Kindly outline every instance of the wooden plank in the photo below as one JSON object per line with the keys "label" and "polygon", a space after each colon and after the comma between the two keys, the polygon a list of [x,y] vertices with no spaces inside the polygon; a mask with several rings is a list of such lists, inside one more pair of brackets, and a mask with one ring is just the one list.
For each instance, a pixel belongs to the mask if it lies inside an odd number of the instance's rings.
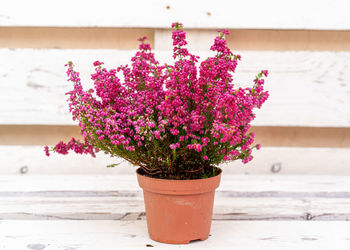
{"label": "wooden plank", "polygon": [[[137,37],[148,36],[148,40],[153,48],[162,48],[169,47],[169,44],[159,42],[165,40],[160,36],[165,36],[170,38],[170,29],[136,28],[120,28],[90,27],[86,28],[68,27],[0,27],[0,47],[5,48],[36,48],[41,49],[46,48],[75,49],[134,49],[138,47]],[[228,46],[234,50],[250,50],[301,51],[305,50],[312,51],[350,51],[350,31],[346,30],[295,30],[239,29],[230,29],[230,35],[226,37]],[[211,46],[208,42],[212,43],[213,37],[217,34],[216,30],[208,29],[185,29],[187,33],[187,37],[190,49],[200,50],[201,49],[206,50]],[[154,46],[154,37],[156,37],[157,46]]]}
{"label": "wooden plank", "polygon": [[229,47],[235,50],[276,50],[283,51],[287,50],[298,51],[302,50],[313,51],[350,51],[350,31],[318,30],[258,30],[236,29],[234,30],[230,30],[231,35],[227,36],[227,43]]}
{"label": "wooden plank", "polygon": [[[1,26],[43,26],[66,27],[145,27],[168,28],[175,19],[183,22],[187,28],[238,28],[281,29],[313,29],[336,30],[345,30],[350,28],[350,21],[348,17],[349,2],[345,0],[307,1],[298,0],[288,3],[275,0],[260,1],[254,0],[243,2],[218,0],[214,2],[207,0],[200,3],[196,1],[180,0],[175,2],[158,0],[144,1],[127,1],[115,3],[107,0],[100,1],[98,5],[91,1],[72,1],[65,0],[55,3],[49,3],[43,0],[32,1],[23,3],[19,0],[14,0],[2,5],[0,16]],[[77,13],[83,5],[85,11]],[[147,18],[144,17],[147,12]],[[31,8],[30,12],[26,11]]]}
{"label": "wooden plank", "polygon": [[[262,147],[262,149],[253,153],[254,157],[253,161],[245,165],[238,161],[222,165],[225,174],[302,174],[309,175],[313,174],[320,175],[350,175],[350,170],[349,166],[350,158],[350,149],[344,148],[310,148],[276,147]],[[24,173],[29,175],[36,174],[76,174],[81,175],[104,174],[133,174],[136,168],[125,162],[120,159],[114,159],[100,152],[95,159],[94,157],[77,155],[73,153],[65,156],[56,154],[46,157],[41,146],[0,146],[0,174],[20,175]],[[114,168],[106,168],[106,166],[113,163],[122,163]]]}
{"label": "wooden plank", "polygon": [[39,250],[44,249],[67,250],[91,250],[102,249],[106,250],[123,249],[144,249],[148,247],[153,247],[163,249],[235,249],[246,250],[256,249],[267,250],[290,249],[307,250],[346,249],[350,244],[350,222],[329,222],[315,221],[311,222],[275,221],[213,221],[210,236],[206,241],[198,241],[185,245],[169,245],[153,241],[148,237],[146,221],[134,221],[130,222],[109,220],[91,221],[10,221],[6,220],[1,222],[0,229],[3,233],[0,236],[0,247],[4,249],[30,249]]}
{"label": "wooden plank", "polygon": [[73,49],[77,48],[82,49],[117,49],[126,50],[138,48],[139,43],[136,39],[143,36],[149,37],[148,42],[153,46],[154,30],[145,28],[103,28],[91,27],[87,28],[55,27],[0,27],[0,47],[5,48],[36,48],[40,49],[44,48],[63,49]]}
{"label": "wooden plank", "polygon": [[[320,30],[285,30],[233,29],[229,29],[230,35],[225,36],[227,44],[233,51],[240,50],[251,50],[274,51],[350,51],[350,31]],[[217,36],[217,31],[212,29],[185,29],[186,33],[186,38],[188,42],[188,48],[191,50],[208,50],[213,42],[213,38]],[[155,29],[154,36],[155,46],[154,48],[158,50],[172,50],[171,29]]]}
{"label": "wooden plank", "polygon": [[255,133],[256,142],[260,143],[265,146],[274,147],[280,146],[281,147],[307,147],[350,148],[350,127],[305,127],[295,126],[291,127],[281,126],[254,126],[250,129]]}
{"label": "wooden plank", "polygon": [[[194,51],[192,50],[199,51],[208,51],[213,43],[214,39],[218,34],[217,30],[212,30],[208,29],[204,30],[197,29],[193,30],[194,29],[186,30],[186,37],[188,44],[187,46],[189,50]],[[168,29],[156,29],[154,33],[154,42],[155,40],[154,48],[157,50],[163,50],[172,51],[173,48],[172,43],[172,35],[171,37],[172,30]]]}
{"label": "wooden plank", "polygon": [[[249,130],[255,133],[255,143],[259,143],[265,147],[315,147],[338,148],[350,148],[350,127],[310,127],[262,126],[254,126]],[[62,140],[68,142],[72,137],[82,139],[79,126],[75,125],[0,125],[0,145],[20,145],[24,146],[35,145],[53,145]]]}
{"label": "wooden plank", "polygon": [[[350,110],[343,108],[350,105],[350,75],[347,66],[350,62],[350,53],[346,52],[267,52],[239,51],[243,58],[238,67],[235,79],[237,86],[250,86],[255,74],[261,69],[268,69],[271,73],[265,86],[270,92],[270,98],[261,111],[257,110],[257,118],[253,124],[260,126],[303,126],[326,127],[350,127]],[[64,64],[71,59],[77,66],[77,70],[81,72],[84,85],[88,88],[92,86],[89,74],[93,72],[92,62],[97,60],[105,61],[107,67],[115,67],[120,64],[127,64],[133,53],[129,51],[95,50],[42,50],[20,49],[12,50],[0,49],[0,58],[12,58],[0,64],[0,85],[3,89],[0,93],[0,109],[1,117],[0,124],[74,124],[68,112],[68,108],[65,102],[66,97],[64,93],[70,89],[70,85],[66,81]],[[161,62],[170,61],[171,53],[167,51],[155,52]],[[200,52],[203,59],[209,54]]]}
{"label": "wooden plank", "polygon": [[[144,205],[141,190],[138,186],[135,175],[126,174],[114,176],[110,175],[80,176],[65,175],[59,176],[52,175],[26,176],[0,176],[0,219],[31,220],[130,220],[141,220],[145,219]],[[258,175],[254,176],[225,174],[222,178],[222,182],[216,193],[213,220],[220,220],[350,220],[350,177],[338,176],[274,176]]]}
{"label": "wooden plank", "polygon": [[[253,193],[249,196],[263,196],[264,194],[281,193],[285,193],[284,197],[295,197],[302,196],[317,197],[317,195],[312,196],[306,193],[318,193],[322,197],[328,196],[342,197],[341,193],[346,193],[350,192],[350,177],[339,175],[332,176],[310,175],[311,176],[303,175],[245,175],[223,174],[222,181],[218,190],[225,191],[234,191],[238,193]],[[0,175],[0,191],[3,197],[9,192],[23,192],[21,193],[34,192],[83,191],[139,191],[140,189],[137,183],[136,174],[122,174],[118,175],[26,175],[22,176],[8,175]],[[282,194],[277,197],[283,197]]]}
{"label": "wooden plank", "polygon": [[[1,194],[0,219],[5,220],[109,220],[125,220],[129,221],[145,219],[145,213],[144,204],[141,192],[93,192],[79,192],[40,192],[26,193],[23,198],[24,193],[13,193]],[[350,219],[350,192],[346,193],[336,194],[344,198],[324,197],[319,198],[317,197],[274,197],[274,195],[291,195],[287,194],[268,193],[265,198],[258,196],[267,194],[250,192],[244,193],[231,191],[229,192],[217,191],[215,199],[215,204],[213,214],[213,220],[308,220],[346,221]],[[311,195],[324,195],[321,193],[315,193]]]}
{"label": "wooden plank", "polygon": [[[222,181],[218,190],[223,192],[230,191],[236,192],[236,197],[240,193],[251,193],[251,196],[266,196],[268,195],[278,197],[333,197],[337,197],[344,198],[346,194],[350,192],[350,177],[341,175],[330,176],[312,175],[245,175],[223,174]],[[1,196],[9,196],[10,192],[21,193],[28,193],[29,196],[36,195],[35,192],[87,191],[92,192],[106,191],[111,192],[116,191],[120,192],[125,191],[141,191],[137,183],[136,174],[122,174],[118,175],[26,175],[22,176],[8,175],[0,175],[0,192]],[[276,193],[281,193],[284,195],[277,195]]]}

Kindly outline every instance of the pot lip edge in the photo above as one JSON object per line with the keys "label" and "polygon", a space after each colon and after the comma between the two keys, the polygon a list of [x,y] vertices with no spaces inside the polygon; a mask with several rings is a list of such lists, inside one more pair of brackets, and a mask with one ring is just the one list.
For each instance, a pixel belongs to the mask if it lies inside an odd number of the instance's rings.
{"label": "pot lip edge", "polygon": [[138,167],[136,171],[135,171],[138,177],[143,178],[154,181],[165,182],[192,182],[208,180],[212,180],[216,178],[220,178],[223,171],[221,168],[217,167],[220,171],[220,173],[215,176],[210,177],[208,178],[198,179],[180,180],[172,179],[168,179],[154,178],[142,175],[138,173],[139,169],[141,169],[141,167]]}

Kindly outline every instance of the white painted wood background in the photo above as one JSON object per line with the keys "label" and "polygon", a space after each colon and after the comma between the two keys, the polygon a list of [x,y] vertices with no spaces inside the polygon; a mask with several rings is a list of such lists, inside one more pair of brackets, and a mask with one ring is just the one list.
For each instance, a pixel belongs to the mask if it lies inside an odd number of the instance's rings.
{"label": "white painted wood background", "polygon": [[[87,156],[71,155],[66,156],[54,155],[48,158],[44,155],[42,146],[6,146],[0,139],[0,249],[69,250],[143,249],[156,246],[161,249],[293,249],[350,249],[350,148],[338,148],[264,147],[254,153],[254,161],[244,166],[238,162],[222,165],[224,172],[221,185],[216,194],[211,235],[208,240],[183,246],[166,245],[150,240],[147,233],[142,193],[136,182],[135,168],[126,163],[107,169],[105,165],[121,161],[101,154],[95,159]],[[128,30],[135,28],[146,28],[154,31],[154,49],[161,62],[171,60],[170,24],[175,21],[183,22],[188,33],[189,49],[205,58],[218,28],[249,29],[350,31],[350,2],[346,0],[300,1],[255,0],[241,1],[205,1],[181,0],[81,1],[10,0],[0,4],[0,28],[33,27],[67,27],[122,28]],[[350,51],[333,52],[330,47],[328,51],[236,51],[243,57],[237,68],[235,82],[242,86],[249,85],[257,72],[265,68],[271,72],[265,84],[271,96],[261,111],[257,112],[256,126],[317,127],[350,128]],[[81,72],[84,86],[92,87],[89,75],[93,72],[92,61],[103,60],[108,68],[128,63],[135,50],[123,50],[0,48],[0,125],[74,125],[68,112],[64,94],[72,87],[66,81],[64,64],[70,60],[77,65],[76,69]]]}
{"label": "white painted wood background", "polygon": [[[257,118],[252,124],[266,126],[303,126],[326,127],[350,127],[350,121],[350,52],[265,52],[237,51],[243,57],[237,68],[234,81],[241,86],[251,86],[256,73],[263,69],[270,69],[270,75],[266,81],[266,88],[270,93],[270,97],[261,110],[257,110]],[[105,62],[107,68],[115,68],[121,64],[127,64],[135,52],[132,51],[98,50],[46,50],[18,49],[14,50],[0,49],[0,58],[12,58],[0,62],[0,85],[2,90],[0,94],[0,124],[75,124],[71,119],[66,102],[67,96],[64,94],[72,88],[71,84],[66,81],[65,69],[64,65],[71,60],[77,65],[76,70],[80,72],[83,80],[83,84],[87,89],[93,85],[89,75],[94,71],[92,64],[97,59]],[[159,50],[156,54],[161,62],[169,61],[171,57],[171,52]],[[210,53],[200,52],[203,59]]]}
{"label": "white painted wood background", "polygon": [[229,1],[223,0],[199,2],[195,0],[181,0],[173,1],[151,0],[147,1],[137,0],[123,1],[101,0],[97,5],[95,1],[72,1],[66,0],[56,1],[34,0],[30,1],[12,0],[1,6],[0,16],[1,26],[43,26],[66,27],[133,27],[168,28],[171,22],[181,20],[189,28],[242,28],[247,29],[251,28],[258,29],[313,29],[336,30],[347,30],[350,26],[348,15],[350,4],[348,0],[324,0],[320,1],[314,0],[307,1],[297,0],[289,2],[273,0],[260,1],[256,0],[240,1]]}
{"label": "white painted wood background", "polygon": [[[290,147],[262,147],[261,150],[254,150],[254,160],[245,165],[238,161],[221,165],[225,175],[226,174],[283,174],[326,175],[339,174],[350,175],[350,149],[346,148],[312,148]],[[127,162],[112,158],[102,153],[98,153],[96,158],[84,155],[71,154],[67,155],[52,154],[49,158],[44,154],[42,146],[0,146],[0,174],[12,175],[29,174],[27,175],[44,174],[86,174],[90,175],[99,174],[104,174],[108,175],[113,174],[134,174],[136,168]],[[111,168],[106,168],[106,166],[114,163],[121,163],[117,167]]]}

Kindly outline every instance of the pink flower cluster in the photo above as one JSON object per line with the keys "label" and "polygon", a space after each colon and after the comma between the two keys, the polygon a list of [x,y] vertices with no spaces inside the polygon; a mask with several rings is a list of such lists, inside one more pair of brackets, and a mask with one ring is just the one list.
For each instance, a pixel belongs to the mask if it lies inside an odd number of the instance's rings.
{"label": "pink flower cluster", "polygon": [[[94,157],[95,157],[95,152],[98,152],[98,149],[94,149],[94,147],[85,143],[79,142],[81,141],[74,139],[76,138],[72,138],[67,144],[62,141],[59,142],[51,151],[52,151],[65,155],[69,153],[69,150],[73,150],[75,153],[82,154],[89,154]],[[46,155],[49,156],[50,156],[49,150],[50,152],[50,150],[48,146],[45,146],[44,149]]]}
{"label": "pink flower cluster", "polygon": [[254,134],[249,132],[250,123],[255,117],[252,109],[261,107],[268,97],[268,92],[263,90],[264,76],[269,75],[266,70],[260,72],[256,77],[252,88],[234,88],[232,73],[234,73],[240,56],[233,54],[226,44],[225,36],[230,33],[226,30],[220,31],[210,49],[216,52],[215,56],[207,58],[199,64],[199,57],[191,54],[186,47],[186,34],[181,23],[174,23],[172,36],[174,48],[173,53],[175,60],[174,65],[165,64],[161,65],[156,59],[145,37],[140,38],[139,50],[131,60],[131,64],[108,70],[98,61],[94,62],[95,73],[90,76],[94,83],[94,89],[84,90],[80,81],[79,73],[74,71],[72,62],[68,64],[67,76],[74,85],[74,89],[68,93],[69,107],[74,119],[79,121],[84,142],[71,141],[67,144],[60,142],[52,150],[65,155],[70,149],[78,153],[94,154],[97,150],[101,150],[113,156],[119,156],[150,171],[155,170],[193,169],[204,164],[210,166],[216,165],[224,161],[240,159],[245,163],[252,159],[252,149],[261,145],[253,146]]}

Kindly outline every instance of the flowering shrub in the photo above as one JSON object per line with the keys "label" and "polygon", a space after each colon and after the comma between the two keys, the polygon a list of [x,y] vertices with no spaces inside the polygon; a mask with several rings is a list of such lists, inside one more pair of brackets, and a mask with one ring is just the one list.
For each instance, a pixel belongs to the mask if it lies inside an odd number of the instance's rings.
{"label": "flowering shrub", "polygon": [[[67,143],[60,142],[52,148],[45,147],[46,154],[52,151],[66,155],[69,150],[94,156],[97,151],[101,150],[110,155],[120,157],[142,168],[144,174],[159,178],[182,179],[206,178],[217,174],[219,170],[215,166],[223,162],[241,159],[245,164],[252,159],[252,148],[260,148],[260,144],[252,146],[254,139],[254,133],[249,133],[250,123],[255,117],[252,109],[261,107],[268,97],[268,92],[263,90],[264,76],[269,75],[266,70],[256,75],[253,88],[234,88],[232,76],[240,56],[232,53],[226,44],[225,35],[229,34],[227,30],[220,31],[210,49],[216,52],[215,56],[207,58],[197,67],[199,57],[192,54],[186,49],[186,34],[181,23],[174,23],[172,32],[174,65],[165,64],[161,65],[155,58],[148,43],[145,43],[146,37],[139,38],[140,43],[139,50],[131,60],[131,66],[121,66],[116,69],[107,70],[100,61],[94,62],[95,73],[90,76],[94,83],[94,89],[83,90],[78,73],[73,68],[73,64],[69,61],[67,73],[69,79],[74,85],[74,89],[68,93],[69,108],[74,120],[78,121],[84,141],[73,139]],[[116,73],[122,73],[124,81],[118,77]]]}

